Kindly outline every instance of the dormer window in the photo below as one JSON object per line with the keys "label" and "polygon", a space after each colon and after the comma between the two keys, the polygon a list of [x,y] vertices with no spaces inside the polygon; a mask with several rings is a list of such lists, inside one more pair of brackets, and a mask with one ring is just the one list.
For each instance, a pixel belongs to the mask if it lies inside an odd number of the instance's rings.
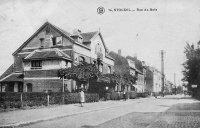
{"label": "dormer window", "polygon": [[80,43],[84,42],[83,41],[82,37],[78,36],[78,42]]}

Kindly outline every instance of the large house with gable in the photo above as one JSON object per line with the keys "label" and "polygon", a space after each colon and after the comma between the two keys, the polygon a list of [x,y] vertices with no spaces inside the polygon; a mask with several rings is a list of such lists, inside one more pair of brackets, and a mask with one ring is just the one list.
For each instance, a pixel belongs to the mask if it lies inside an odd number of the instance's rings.
{"label": "large house with gable", "polygon": [[78,64],[84,61],[88,63],[97,63],[98,59],[98,64],[99,70],[103,73],[112,73],[114,69],[114,58],[110,57],[101,33],[99,31],[83,33],[79,30],[74,30],[72,34],[63,30],[60,28],[48,22],[46,22],[26,41],[13,53],[14,63],[2,74],[0,78],[1,92],[41,92],[47,90],[56,92],[63,91],[63,84],[65,90],[72,91],[77,89],[78,84],[76,81],[65,79],[63,80],[58,77],[58,70],[63,68],[67,68]]}
{"label": "large house with gable", "polygon": [[146,82],[145,77],[146,79],[146,70],[144,61],[140,61],[140,60],[136,58],[138,57],[127,56],[126,58],[128,62],[129,66],[131,70],[130,71],[131,75],[133,75],[137,76],[137,80],[135,84],[131,87],[134,88],[131,90],[134,90],[138,92],[146,92],[145,87],[146,89]]}

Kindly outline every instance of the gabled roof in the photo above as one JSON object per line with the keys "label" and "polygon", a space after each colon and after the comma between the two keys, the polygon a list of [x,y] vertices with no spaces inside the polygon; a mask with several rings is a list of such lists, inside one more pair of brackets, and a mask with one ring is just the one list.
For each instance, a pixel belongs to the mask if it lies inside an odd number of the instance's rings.
{"label": "gabled roof", "polygon": [[62,59],[64,59],[71,60],[71,59],[70,55],[67,54],[60,50],[56,48],[52,49],[46,49],[36,50],[34,51],[25,58],[24,60],[36,60],[40,59],[38,60],[45,59],[59,59],[57,58]]}
{"label": "gabled roof", "polygon": [[23,74],[21,73],[11,73],[11,74],[1,79],[0,82],[23,82]]}
{"label": "gabled roof", "polygon": [[108,58],[113,60],[114,62],[115,59],[109,55],[111,54],[109,53],[105,56]]}
{"label": "gabled roof", "polygon": [[126,58],[131,60],[135,62],[135,67],[136,71],[142,74],[143,73],[143,69],[142,62],[135,57],[127,56]]}
{"label": "gabled roof", "polygon": [[83,38],[83,42],[90,42],[93,37],[99,32],[97,31],[93,32],[81,33],[80,34]]}
{"label": "gabled roof", "polygon": [[[68,32],[52,24],[50,25],[52,26],[67,36],[68,36],[71,37],[69,36],[73,35]],[[50,24],[50,23],[49,22],[49,24]]]}
{"label": "gabled roof", "polygon": [[67,38],[71,41],[75,42],[70,36],[72,35],[68,32],[67,32],[64,30],[52,24],[47,21],[47,22],[44,23],[34,34],[21,45],[13,54],[14,55],[19,51],[25,46],[29,43],[29,41],[33,39],[35,36],[36,35],[44,28],[48,25],[49,25],[53,28],[57,30],[57,31],[61,33]]}
{"label": "gabled roof", "polygon": [[5,77],[9,75],[13,72],[13,64],[10,66],[9,67],[0,77],[0,80]]}

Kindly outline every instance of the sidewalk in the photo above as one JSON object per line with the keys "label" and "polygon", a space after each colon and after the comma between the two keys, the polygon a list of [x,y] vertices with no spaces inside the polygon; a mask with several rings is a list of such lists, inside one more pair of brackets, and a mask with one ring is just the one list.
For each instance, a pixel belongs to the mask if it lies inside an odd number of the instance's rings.
{"label": "sidewalk", "polygon": [[41,108],[25,110],[22,110],[12,111],[0,113],[0,127],[8,127],[21,126],[25,125],[53,119],[65,117],[83,113],[89,113],[87,112],[97,111],[105,109],[109,109],[113,108],[118,107],[132,103],[138,103],[143,102],[149,99],[150,98],[142,98],[138,99],[131,99],[124,101],[123,100],[117,101],[105,101],[90,103],[86,103],[82,105],[85,107],[80,107],[80,104],[59,105],[58,105]]}

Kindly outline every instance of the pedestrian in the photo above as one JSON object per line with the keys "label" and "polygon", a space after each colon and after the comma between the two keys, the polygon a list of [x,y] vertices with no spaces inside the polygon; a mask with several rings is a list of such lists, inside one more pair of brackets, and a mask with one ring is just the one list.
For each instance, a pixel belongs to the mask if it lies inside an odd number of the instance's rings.
{"label": "pedestrian", "polygon": [[124,89],[123,93],[123,97],[126,102],[126,93]]}
{"label": "pedestrian", "polygon": [[154,97],[157,98],[157,94],[158,93],[154,92]]}
{"label": "pedestrian", "polygon": [[81,87],[80,94],[80,102],[82,108],[83,106],[84,101],[85,103],[85,97],[83,89]]}

